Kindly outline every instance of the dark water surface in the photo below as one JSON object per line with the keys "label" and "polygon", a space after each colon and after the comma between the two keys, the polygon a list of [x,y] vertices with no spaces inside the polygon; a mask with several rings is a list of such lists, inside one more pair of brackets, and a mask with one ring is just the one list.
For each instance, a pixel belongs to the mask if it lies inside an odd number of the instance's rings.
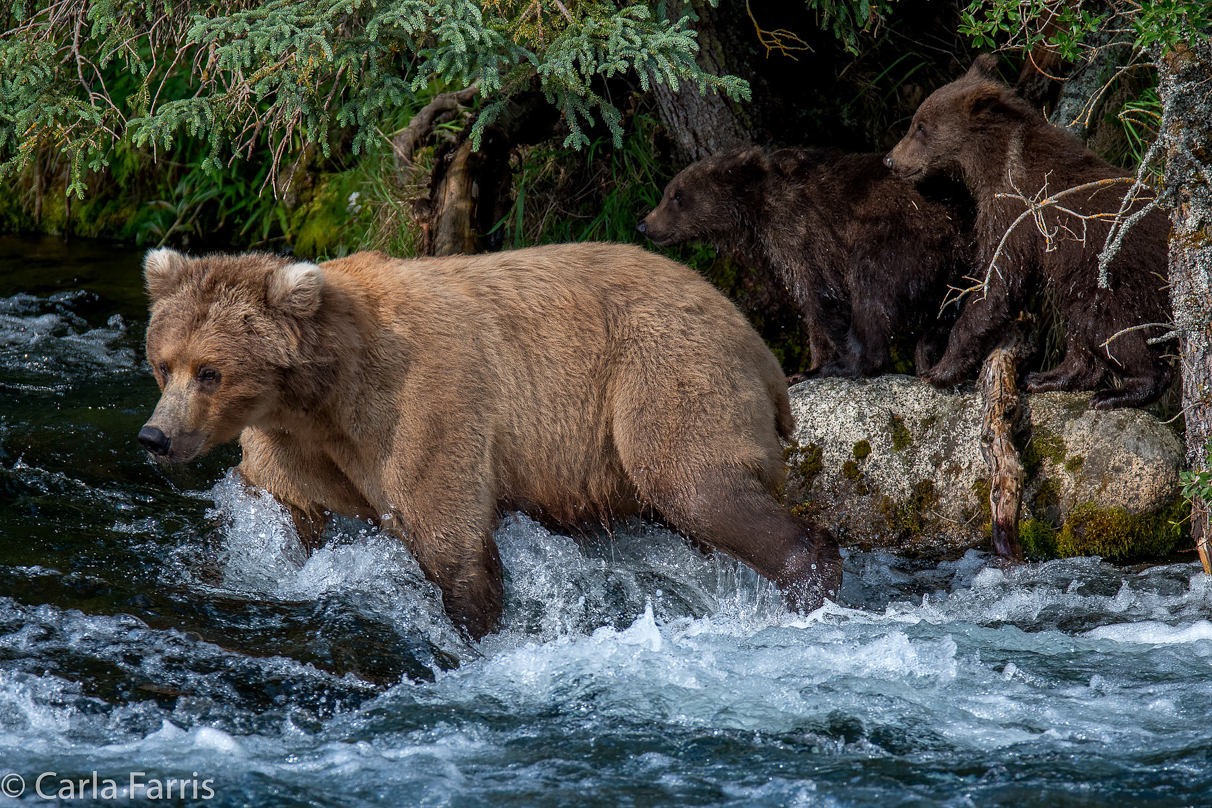
{"label": "dark water surface", "polygon": [[166,471],[149,464],[133,438],[158,396],[141,354],[146,315],[137,253],[121,246],[0,238],[0,788],[24,791],[0,804],[44,804],[36,792],[93,801],[107,804],[163,804],[277,806],[457,805],[488,806],[1212,805],[1212,586],[1195,563],[1129,571],[1084,558],[1001,571],[979,552],[937,567],[882,554],[851,554],[841,601],[807,617],[786,613],[771,586],[731,561],[703,558],[664,529],[633,523],[609,540],[573,541],[516,516],[496,532],[508,574],[505,629],[480,644],[468,645],[449,627],[432,588],[397,541],[352,522],[339,525],[327,547],[307,559],[274,503],[243,490],[225,475],[239,452],[223,448],[191,467]]}

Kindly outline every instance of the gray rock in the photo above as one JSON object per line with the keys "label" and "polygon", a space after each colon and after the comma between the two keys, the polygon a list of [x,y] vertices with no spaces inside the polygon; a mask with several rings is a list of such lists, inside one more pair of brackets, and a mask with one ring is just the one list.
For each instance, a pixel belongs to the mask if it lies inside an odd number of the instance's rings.
{"label": "gray rock", "polygon": [[[817,379],[798,384],[789,391],[797,428],[788,455],[791,468],[787,499],[801,511],[832,530],[844,546],[896,548],[900,552],[934,558],[953,556],[989,543],[988,469],[978,451],[982,401],[976,392],[943,392],[914,377],[888,375],[871,380]],[[1089,394],[1047,393],[1025,396],[1019,443],[1027,477],[1021,519],[1041,519],[1060,529],[1073,507],[1086,502],[1102,508],[1123,507],[1130,514],[1159,513],[1176,500],[1185,453],[1172,428],[1142,410],[1095,411],[1088,409]]]}

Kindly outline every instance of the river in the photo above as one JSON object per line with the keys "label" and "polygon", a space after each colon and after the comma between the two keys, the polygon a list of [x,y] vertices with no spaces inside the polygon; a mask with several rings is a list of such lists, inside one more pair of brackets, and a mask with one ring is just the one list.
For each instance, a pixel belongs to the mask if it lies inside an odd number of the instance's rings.
{"label": "river", "polygon": [[227,475],[239,452],[228,446],[185,468],[161,469],[148,461],[134,438],[158,396],[141,354],[146,315],[138,252],[120,246],[0,237],[0,791],[0,806],[78,799],[101,803],[248,806],[1047,806],[1212,805],[1212,582],[1195,563],[1123,568],[1087,558],[1003,568],[983,552],[935,565],[883,553],[849,553],[840,600],[807,617],[787,612],[773,587],[733,561],[703,557],[663,527],[638,522],[621,525],[614,536],[569,538],[510,514],[495,533],[506,571],[506,612],[501,632],[469,644],[450,627],[434,589],[399,542],[356,521],[338,523],[327,546],[307,559],[273,501],[243,489]]}

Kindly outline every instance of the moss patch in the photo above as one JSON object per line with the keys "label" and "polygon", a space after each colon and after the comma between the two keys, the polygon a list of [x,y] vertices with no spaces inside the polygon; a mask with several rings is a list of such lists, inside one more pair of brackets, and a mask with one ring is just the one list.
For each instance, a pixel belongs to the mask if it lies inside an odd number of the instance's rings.
{"label": "moss patch", "polygon": [[880,507],[890,531],[902,537],[919,537],[923,531],[923,514],[936,504],[939,498],[932,480],[924,479],[916,484],[910,496],[899,503],[886,496],[880,498]]}
{"label": "moss patch", "polygon": [[898,452],[912,444],[912,435],[904,424],[904,420],[901,416],[893,415],[890,424],[893,449]]}
{"label": "moss patch", "polygon": [[1031,437],[1022,451],[1022,460],[1025,471],[1028,477],[1033,477],[1045,458],[1050,459],[1058,465],[1065,461],[1066,447],[1062,438],[1044,427],[1040,426],[1035,426],[1032,431]]}
{"label": "moss patch", "polygon": [[1026,558],[1033,560],[1045,560],[1057,557],[1057,531],[1048,521],[1037,519],[1029,519],[1019,524],[1018,532],[1019,540]]}
{"label": "moss patch", "polygon": [[814,443],[804,446],[793,443],[784,450],[784,460],[791,467],[791,471],[798,476],[801,483],[805,489],[811,488],[815,479],[823,469],[822,456],[823,452],[822,447]]}
{"label": "moss patch", "polygon": [[856,480],[863,476],[855,460],[848,460],[843,463],[842,469],[842,473],[845,478],[849,480]]}
{"label": "moss patch", "polygon": [[1085,458],[1081,455],[1073,455],[1064,462],[1064,468],[1071,473],[1076,473],[1080,471],[1084,464]]}
{"label": "moss patch", "polygon": [[869,441],[864,439],[855,443],[853,449],[853,455],[856,460],[862,460],[871,454],[871,447]]}
{"label": "moss patch", "polygon": [[1055,480],[1047,479],[1040,483],[1033,501],[1033,510],[1037,512],[1055,507],[1060,504],[1061,494],[1059,485]]}
{"label": "moss patch", "polygon": [[1172,551],[1182,536],[1182,528],[1175,524],[1175,516],[1181,516],[1185,508],[1181,500],[1159,514],[1130,515],[1123,507],[1101,508],[1092,503],[1080,503],[1070,512],[1056,540],[1056,552],[1059,557],[1090,556],[1096,555],[1109,560],[1123,561],[1163,556]]}

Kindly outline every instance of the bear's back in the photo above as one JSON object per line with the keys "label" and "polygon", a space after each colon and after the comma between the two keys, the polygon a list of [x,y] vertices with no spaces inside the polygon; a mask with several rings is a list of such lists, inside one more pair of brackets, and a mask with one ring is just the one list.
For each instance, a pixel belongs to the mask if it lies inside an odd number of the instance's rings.
{"label": "bear's back", "polygon": [[781,461],[778,437],[787,437],[792,426],[785,378],[776,359],[736,307],[691,269],[634,246],[588,243],[544,246],[491,254],[403,260],[363,253],[323,264],[326,279],[374,302],[377,327],[402,333],[402,351],[385,355],[379,374],[398,374],[401,385],[423,384],[429,396],[442,389],[442,409],[454,419],[474,400],[478,427],[491,436],[501,494],[510,501],[539,503],[558,521],[574,520],[576,502],[608,503],[609,511],[634,498],[622,472],[617,442],[650,433],[646,419],[687,418],[686,429],[716,447],[737,445],[738,462],[765,469],[772,486]]}

